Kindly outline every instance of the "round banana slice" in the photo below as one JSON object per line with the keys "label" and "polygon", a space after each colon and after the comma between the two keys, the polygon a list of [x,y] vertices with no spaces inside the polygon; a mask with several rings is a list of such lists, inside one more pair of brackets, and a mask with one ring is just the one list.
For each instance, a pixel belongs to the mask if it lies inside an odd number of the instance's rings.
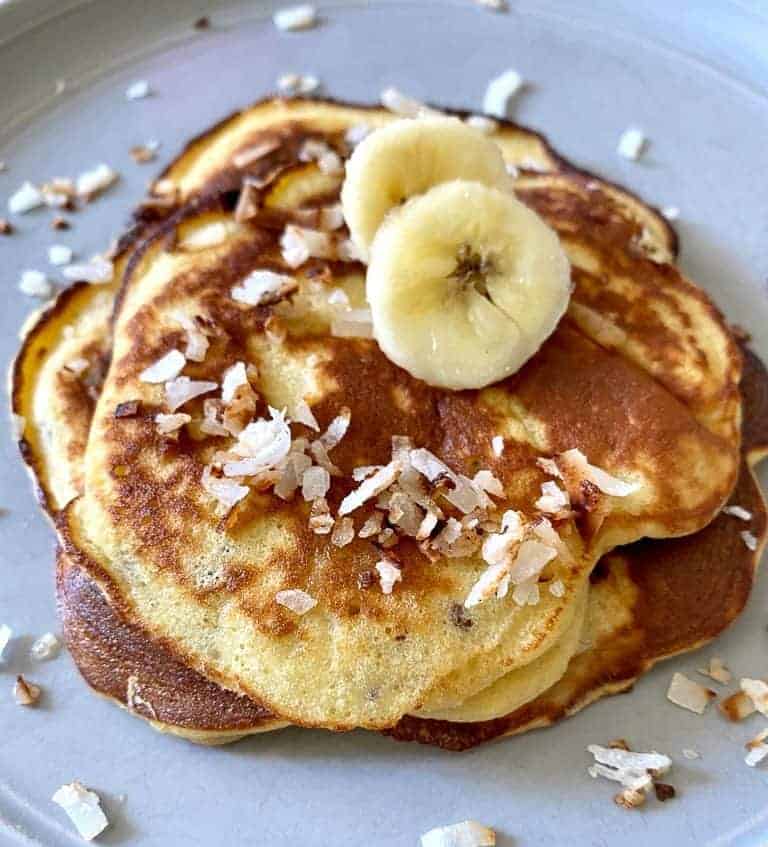
{"label": "round banana slice", "polygon": [[456,389],[479,388],[498,381],[518,370],[537,350],[554,329],[567,308],[571,290],[570,265],[555,232],[510,193],[473,182],[458,180],[438,185],[388,215],[372,243],[366,283],[375,336],[387,357],[416,377],[434,386]]}
{"label": "round banana slice", "polygon": [[510,180],[501,151],[497,144],[479,131],[452,117],[433,117],[414,120],[399,120],[373,132],[358,145],[346,166],[346,176],[341,195],[344,216],[355,244],[363,256],[367,258],[369,248],[377,230],[388,212],[413,196],[421,194],[437,184],[456,179],[466,179],[501,188],[509,188]]}

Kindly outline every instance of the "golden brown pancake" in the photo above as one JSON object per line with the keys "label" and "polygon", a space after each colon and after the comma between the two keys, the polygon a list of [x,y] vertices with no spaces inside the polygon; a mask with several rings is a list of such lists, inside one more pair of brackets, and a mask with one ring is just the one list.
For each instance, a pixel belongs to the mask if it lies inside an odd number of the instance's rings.
{"label": "golden brown pancake", "polygon": [[[649,535],[688,532],[705,523],[730,488],[729,455],[738,439],[738,360],[725,332],[718,336],[719,318],[705,297],[673,270],[644,257],[652,238],[630,215],[621,214],[627,196],[594,181],[571,169],[567,178],[524,174],[519,185],[520,194],[558,229],[578,267],[577,292],[569,322],[563,326],[525,372],[485,397],[479,417],[471,400],[427,395],[427,402],[384,362],[362,344],[332,344],[332,360],[348,363],[336,369],[344,378],[333,402],[353,405],[353,421],[363,420],[362,432],[376,432],[381,416],[365,424],[370,399],[383,397],[394,379],[409,405],[419,410],[430,404],[438,409],[438,418],[427,417],[416,432],[396,404],[386,407],[384,417],[403,425],[386,433],[419,435],[440,425],[451,434],[438,444],[424,440],[462,466],[479,454],[506,419],[530,428],[521,440],[526,446],[554,452],[578,443],[594,463],[605,465],[605,445],[609,445],[607,465],[633,461],[642,452],[640,435],[667,450],[663,460],[689,485],[678,491],[659,477],[654,480],[657,501],[643,510],[611,513],[603,524],[601,543],[605,549],[632,536],[632,527],[641,524]],[[191,191],[221,189],[232,174],[210,173],[211,157],[199,156],[176,171],[181,184]],[[368,443],[350,441],[338,447],[341,460],[383,461],[386,438]],[[643,408],[621,409],[623,425],[610,427],[611,409],[600,405],[600,391],[621,403],[634,391],[644,399]],[[245,246],[245,267],[251,250],[259,260],[270,246],[270,227],[261,221]],[[223,145],[231,153],[233,132],[246,122],[241,115],[226,131],[216,130],[208,139],[215,150]],[[576,397],[598,398],[593,421],[569,414]],[[281,163],[286,172],[276,187],[278,198],[297,188],[290,166]],[[502,477],[515,477],[520,468],[518,455],[494,470]],[[158,244],[145,240],[132,262],[134,272]],[[541,144],[540,161],[565,172],[569,170]],[[280,156],[290,151],[295,126],[284,128]],[[242,269],[238,244],[235,252],[227,255],[226,267]],[[513,142],[533,143],[529,133],[513,128]],[[139,488],[121,492],[129,497],[147,493],[143,479]],[[539,481],[537,477],[520,497],[529,500]],[[131,286],[127,285],[121,311],[130,308]],[[700,496],[712,476],[723,480]],[[222,291],[202,289],[204,297],[216,298]],[[173,225],[174,230],[190,212],[185,208]],[[121,464],[135,447],[123,445],[130,451],[112,462]],[[664,254],[664,243],[657,242],[651,252]],[[695,340],[701,335],[713,343],[700,347]],[[706,458],[691,461],[700,448]],[[609,274],[614,288],[604,283],[603,275]],[[668,229],[649,218],[662,234]],[[322,120],[337,119],[338,110]],[[359,386],[371,384],[366,396]],[[385,382],[376,381],[383,370]]]}

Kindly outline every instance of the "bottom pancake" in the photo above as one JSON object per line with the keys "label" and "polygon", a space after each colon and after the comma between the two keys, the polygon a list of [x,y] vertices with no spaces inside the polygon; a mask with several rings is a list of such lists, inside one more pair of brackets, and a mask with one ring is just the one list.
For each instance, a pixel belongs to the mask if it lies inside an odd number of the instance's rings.
{"label": "bottom pancake", "polygon": [[[768,451],[768,373],[755,355],[745,350],[743,444],[746,460],[730,502],[751,511],[750,531],[760,540],[757,552],[748,551],[739,534],[744,525],[721,513],[708,527],[691,536],[661,541],[642,541],[609,554],[599,563],[592,577],[585,634],[588,647],[573,658],[560,681],[532,701],[499,719],[475,722],[457,722],[407,716],[385,733],[399,740],[436,745],[451,750],[465,750],[489,740],[547,726],[606,695],[628,690],[640,675],[660,660],[700,647],[720,634],[740,613],[748,600],[768,524],[764,501],[751,469]],[[149,721],[153,727],[203,744],[220,744],[286,725],[257,703],[222,688],[185,666],[175,655],[171,646],[158,643],[122,618],[84,569],[59,555],[57,587],[66,643],[89,686]]]}

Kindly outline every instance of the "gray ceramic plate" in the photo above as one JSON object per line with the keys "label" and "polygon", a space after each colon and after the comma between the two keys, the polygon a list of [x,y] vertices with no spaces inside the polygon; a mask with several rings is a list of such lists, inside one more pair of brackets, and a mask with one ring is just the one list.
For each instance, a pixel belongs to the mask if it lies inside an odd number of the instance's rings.
{"label": "gray ceramic plate", "polygon": [[[208,3],[198,0],[23,0],[0,6],[0,158],[9,163],[0,180],[2,202],[23,180],[73,174],[104,160],[123,172],[122,184],[77,218],[74,230],[56,236],[84,256],[103,248],[140,195],[154,167],[134,165],[128,147],[157,137],[167,160],[187,137],[271,89],[278,74],[291,70],[315,72],[334,96],[374,100],[385,83],[446,105],[479,108],[486,81],[511,65],[533,83],[518,105],[517,118],[545,130],[565,155],[639,191],[655,204],[679,206],[684,268],[706,288],[732,320],[752,331],[758,351],[768,356],[766,277],[768,273],[768,10],[734,2],[643,3],[600,0],[585,2],[511,0],[512,11],[495,15],[470,1],[322,3],[323,25],[311,32],[281,35],[269,23],[270,4],[254,2]],[[304,847],[405,847],[436,825],[473,817],[497,828],[501,845],[759,845],[768,837],[768,771],[744,766],[742,744],[760,728],[760,720],[727,726],[714,711],[700,718],[665,701],[666,686],[673,669],[693,672],[703,659],[695,654],[665,664],[643,679],[630,695],[605,700],[557,727],[457,755],[361,733],[340,735],[288,730],[220,749],[202,749],[160,735],[88,692],[67,656],[31,669],[26,658],[31,635],[56,627],[52,572],[52,533],[38,511],[9,435],[3,432],[0,534],[0,617],[19,633],[0,669],[0,843],[57,845],[78,843],[67,819],[48,799],[59,785],[77,778],[101,792],[114,826],[100,839],[109,844],[164,845],[300,844]],[[619,736],[673,755],[677,800],[629,814],[611,804],[614,786],[588,778],[585,746]],[[5,300],[0,318],[0,357],[7,364],[15,352],[17,331],[31,305],[15,288],[21,269],[46,266],[45,248],[55,240],[43,213],[19,218],[17,235],[0,241]],[[709,651],[724,656],[737,675],[765,675],[767,579],[761,580],[744,617]],[[618,136],[631,123],[644,128],[652,143],[642,164],[626,162],[614,154]],[[25,671],[46,688],[45,703],[36,710],[20,709],[11,700],[12,674]],[[139,77],[149,79],[157,95],[127,103],[123,90]],[[191,23],[205,13],[215,25],[206,33],[193,33]],[[680,752],[692,746],[703,758],[689,762]],[[69,81],[64,94],[54,94],[59,78]]]}

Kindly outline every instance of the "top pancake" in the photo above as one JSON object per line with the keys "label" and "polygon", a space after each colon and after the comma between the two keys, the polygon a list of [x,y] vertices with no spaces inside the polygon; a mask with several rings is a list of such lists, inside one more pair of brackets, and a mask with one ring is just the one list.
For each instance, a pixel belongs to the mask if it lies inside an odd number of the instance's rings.
{"label": "top pancake", "polygon": [[[428,700],[430,691],[473,659],[494,653],[496,677],[541,655],[565,626],[587,572],[603,550],[644,535],[665,536],[690,532],[706,524],[732,488],[737,463],[739,358],[719,317],[703,295],[670,268],[642,256],[641,227],[612,189],[586,188],[586,177],[524,175],[520,195],[562,233],[577,269],[574,309],[540,353],[513,379],[483,392],[445,393],[424,386],[389,364],[372,341],[331,338],[321,319],[295,321],[286,341],[276,342],[263,331],[270,309],[245,310],[228,299],[231,287],[253,267],[281,267],[272,214],[247,225],[233,223],[225,204],[211,202],[207,211],[185,209],[174,223],[180,230],[214,220],[228,221],[232,231],[224,245],[194,254],[168,250],[158,237],[131,264],[115,326],[113,361],[97,411],[88,451],[85,496],[69,512],[69,541],[85,550],[118,584],[132,615],[154,633],[175,640],[192,664],[230,686],[262,699],[279,714],[298,722],[337,726],[385,726]],[[605,518],[598,533],[583,540],[572,527],[569,534],[580,561],[571,569],[557,564],[569,587],[561,602],[545,592],[539,606],[518,608],[510,601],[491,601],[474,614],[472,631],[460,631],[448,621],[451,604],[463,598],[485,566],[478,560],[428,563],[405,543],[398,547],[404,578],[391,597],[358,589],[355,576],[375,564],[379,554],[362,540],[338,551],[306,529],[306,506],[253,494],[224,527],[199,489],[199,474],[213,447],[182,436],[177,446],[158,439],[152,420],[161,392],[137,381],[138,373],[182,340],[169,314],[180,307],[209,316],[227,335],[215,340],[206,361],[184,372],[219,381],[224,368],[242,357],[260,367],[259,392],[265,402],[290,408],[304,394],[323,425],[345,405],[352,409],[352,425],[332,457],[347,477],[354,466],[388,461],[391,435],[408,435],[470,477],[479,466],[493,470],[508,490],[504,505],[530,510],[543,477],[534,458],[578,445],[593,463],[617,474],[642,478],[643,490],[621,502],[606,497]],[[201,176],[193,164],[181,172],[180,183],[224,173],[232,150],[255,141],[253,132],[232,147],[232,137],[217,129],[204,157],[208,170]],[[275,591],[299,586],[320,600],[318,608],[300,621],[273,603]],[[343,274],[352,299],[362,299],[361,269],[333,266],[334,285]],[[297,104],[318,120],[351,121],[349,113],[334,106]],[[139,419],[113,419],[116,403],[141,397],[143,410]],[[288,106],[281,157],[304,134]],[[199,589],[199,577],[211,564],[224,578],[213,588]],[[490,439],[505,434],[508,446],[502,458],[491,455]],[[346,478],[333,484],[331,507],[352,484]],[[230,130],[242,131],[242,116]]]}

